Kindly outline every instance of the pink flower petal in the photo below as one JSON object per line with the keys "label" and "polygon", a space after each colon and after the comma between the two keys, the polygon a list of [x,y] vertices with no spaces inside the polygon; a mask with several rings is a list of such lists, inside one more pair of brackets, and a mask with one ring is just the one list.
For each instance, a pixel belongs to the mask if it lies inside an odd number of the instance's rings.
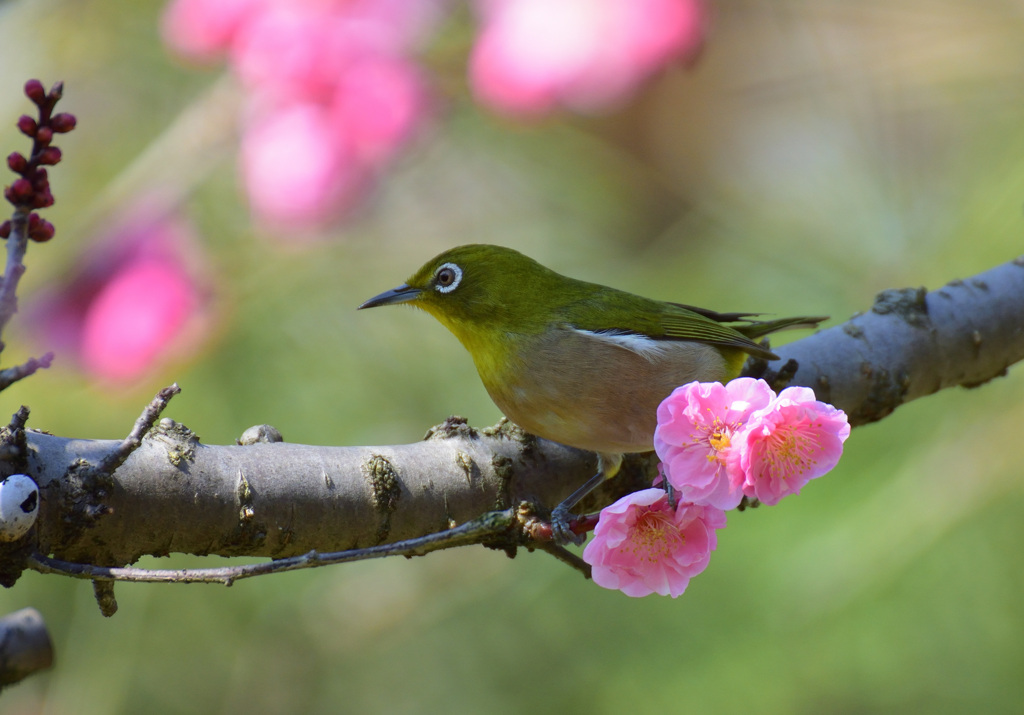
{"label": "pink flower petal", "polygon": [[606,588],[620,590],[631,596],[642,596],[654,593],[676,597],[684,592],[691,578],[704,570],[717,543],[715,530],[725,526],[725,513],[712,507],[681,504],[673,511],[664,490],[652,488],[629,494],[602,510],[593,538],[584,549],[583,559],[592,566],[592,575],[594,582]]}
{"label": "pink flower petal", "polygon": [[801,386],[784,389],[769,406],[752,415],[744,432],[737,436],[738,467],[744,474],[743,490],[746,495],[769,505],[775,504],[785,496],[798,493],[808,481],[823,475],[834,467],[842,454],[843,444],[850,434],[850,427],[845,413],[826,403],[817,401],[812,390]]}
{"label": "pink flower petal", "polygon": [[719,383],[690,383],[675,390],[658,408],[654,447],[662,462],[666,477],[683,501],[709,505],[725,510],[736,508],[742,499],[742,474],[734,468],[735,460],[730,460],[733,435],[741,430],[749,415],[769,404],[774,394],[764,381],[739,377],[724,386]]}

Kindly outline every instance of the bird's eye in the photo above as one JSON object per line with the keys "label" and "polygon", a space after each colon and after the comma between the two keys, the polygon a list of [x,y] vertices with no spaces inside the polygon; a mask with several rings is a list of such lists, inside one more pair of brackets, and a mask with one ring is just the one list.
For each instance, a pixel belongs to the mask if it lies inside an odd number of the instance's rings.
{"label": "bird's eye", "polygon": [[449,293],[457,288],[461,281],[462,277],[462,269],[457,265],[453,263],[445,263],[440,266],[435,274],[435,289],[442,293]]}

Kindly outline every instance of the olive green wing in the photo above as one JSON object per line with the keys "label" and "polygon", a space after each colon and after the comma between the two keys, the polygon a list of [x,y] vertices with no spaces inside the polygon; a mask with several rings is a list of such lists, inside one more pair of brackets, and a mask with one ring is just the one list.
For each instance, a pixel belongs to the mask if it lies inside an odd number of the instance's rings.
{"label": "olive green wing", "polygon": [[729,325],[734,321],[743,320],[752,314],[722,314],[673,303],[663,302],[608,288],[603,288],[565,306],[560,317],[565,322],[580,330],[614,336],[640,336],[657,341],[664,340],[692,341],[737,349],[754,356],[766,359],[777,359],[776,355],[750,339],[771,331],[747,333],[756,323],[749,322],[738,326]]}
{"label": "olive green wing", "polygon": [[[652,337],[659,339],[667,339],[690,340],[725,347],[732,347],[754,356],[769,360],[779,359],[777,355],[753,341],[745,331],[753,324],[733,325],[728,324],[750,314],[716,314],[712,317],[702,312],[696,312],[688,308],[667,302],[660,318],[662,329],[662,335]],[[726,319],[722,322],[715,318],[719,316]]]}

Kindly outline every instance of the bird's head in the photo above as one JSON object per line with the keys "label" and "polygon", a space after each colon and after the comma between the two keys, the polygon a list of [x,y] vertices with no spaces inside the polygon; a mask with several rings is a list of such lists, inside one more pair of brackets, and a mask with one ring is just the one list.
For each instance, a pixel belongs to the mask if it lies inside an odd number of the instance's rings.
{"label": "bird's head", "polygon": [[533,329],[537,316],[557,293],[560,282],[566,279],[513,249],[492,245],[472,244],[450,249],[427,262],[402,285],[382,293],[364,302],[359,309],[395,304],[406,304],[420,308],[430,313],[465,343],[486,328],[495,328],[511,332],[521,332]]}

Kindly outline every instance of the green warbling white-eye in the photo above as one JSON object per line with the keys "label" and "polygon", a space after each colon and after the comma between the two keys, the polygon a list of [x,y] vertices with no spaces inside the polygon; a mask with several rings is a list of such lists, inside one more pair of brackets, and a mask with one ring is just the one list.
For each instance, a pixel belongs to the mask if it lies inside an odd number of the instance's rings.
{"label": "green warbling white-eye", "polygon": [[567,527],[572,507],[603,480],[618,471],[623,453],[652,451],[657,407],[675,388],[695,380],[726,382],[739,374],[747,355],[771,360],[779,358],[753,339],[790,326],[812,327],[825,318],[805,317],[765,321],[748,320],[756,314],[723,314],[690,306],[650,299],[616,289],[563,276],[512,249],[490,245],[467,245],[450,249],[424,264],[406,283],[364,302],[359,308],[404,303],[426,310],[450,330],[470,353],[491,399],[511,421],[539,437],[599,453],[599,473],[555,509],[551,520],[559,540],[573,538]]}

